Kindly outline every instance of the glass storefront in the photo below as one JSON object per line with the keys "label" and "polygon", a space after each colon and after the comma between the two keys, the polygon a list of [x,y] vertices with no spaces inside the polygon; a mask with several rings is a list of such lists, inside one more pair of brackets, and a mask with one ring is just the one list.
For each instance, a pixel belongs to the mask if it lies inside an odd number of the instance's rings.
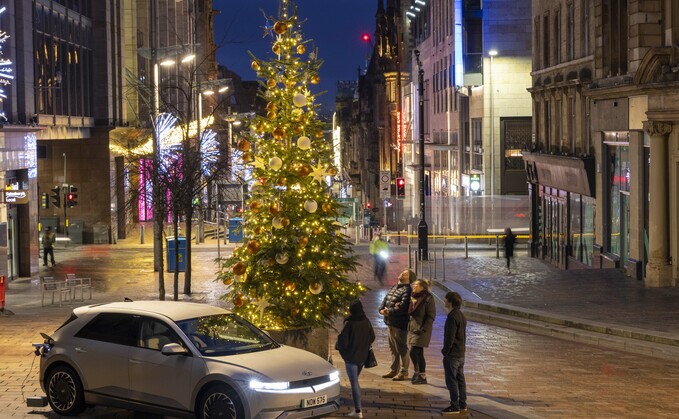
{"label": "glass storefront", "polygon": [[609,252],[620,257],[620,262],[623,267],[629,258],[629,191],[630,177],[629,148],[627,145],[613,144],[607,144],[609,172],[608,197],[609,206],[608,217],[609,222],[608,241],[608,246]]}
{"label": "glass storefront", "polygon": [[570,198],[569,202],[570,208],[571,230],[570,229],[572,251],[570,256],[588,266],[592,266],[592,259],[594,239],[594,230],[595,210],[596,206],[594,198],[589,197],[577,194],[570,194]]}

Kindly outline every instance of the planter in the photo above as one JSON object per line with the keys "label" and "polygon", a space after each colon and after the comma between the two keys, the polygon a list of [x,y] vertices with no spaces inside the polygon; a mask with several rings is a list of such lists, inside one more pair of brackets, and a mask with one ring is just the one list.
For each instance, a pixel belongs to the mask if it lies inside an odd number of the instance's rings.
{"label": "planter", "polygon": [[280,330],[267,330],[267,333],[277,342],[281,344],[294,347],[308,351],[318,355],[325,360],[329,360],[329,334],[327,328],[320,328],[312,329],[306,328],[304,329]]}

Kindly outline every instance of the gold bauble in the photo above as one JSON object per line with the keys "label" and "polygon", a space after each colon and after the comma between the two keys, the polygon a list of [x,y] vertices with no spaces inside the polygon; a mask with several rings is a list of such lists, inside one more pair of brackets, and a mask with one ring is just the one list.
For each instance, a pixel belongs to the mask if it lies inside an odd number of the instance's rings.
{"label": "gold bauble", "polygon": [[264,227],[262,226],[258,226],[254,229],[254,233],[258,235],[263,233],[264,231]]}
{"label": "gold bauble", "polygon": [[275,87],[277,83],[275,79],[268,79],[267,81],[267,85],[270,89],[271,88]]}
{"label": "gold bauble", "polygon": [[287,178],[283,177],[281,177],[277,179],[276,184],[277,186],[281,186],[281,187],[286,185],[287,183]]}
{"label": "gold bauble", "polygon": [[309,238],[307,237],[301,237],[299,240],[300,247],[304,247],[308,244],[309,240]]}
{"label": "gold bauble", "polygon": [[233,267],[232,270],[235,275],[242,275],[244,274],[246,270],[246,266],[245,264],[241,262],[237,262]]}
{"label": "gold bauble", "polygon": [[301,44],[297,46],[297,53],[300,54],[300,55],[305,53],[306,51],[306,47],[302,44]]}
{"label": "gold bauble", "polygon": [[[304,127],[300,124],[296,124],[294,127],[294,131],[295,135],[301,135],[304,131]],[[298,120],[302,119],[301,116],[297,118]]]}
{"label": "gold bauble", "polygon": [[249,204],[249,208],[252,210],[258,210],[260,207],[261,209],[261,203],[258,201],[251,201]]}
{"label": "gold bauble", "polygon": [[288,28],[288,26],[286,22],[279,21],[274,24],[274,32],[279,35],[281,35],[285,33]]}
{"label": "gold bauble", "polygon": [[319,228],[314,228],[312,231],[312,232],[314,235],[318,235],[321,234],[321,229]]}
{"label": "gold bauble", "polygon": [[272,47],[272,51],[277,55],[281,53],[281,45],[278,43],[274,43],[274,45]]}
{"label": "gold bauble", "polygon": [[332,208],[330,204],[326,203],[323,203],[321,207],[324,212],[330,212]]}
{"label": "gold bauble", "polygon": [[333,288],[337,289],[338,288],[341,286],[341,282],[339,280],[335,279],[332,282],[332,284]]}
{"label": "gold bauble", "polygon": [[319,282],[316,282],[309,285],[309,290],[312,294],[317,295],[321,293],[323,289],[323,284]]}
{"label": "gold bauble", "polygon": [[328,168],[327,173],[332,176],[334,176],[338,174],[338,169],[336,167],[332,166]]}
{"label": "gold bauble", "polygon": [[250,152],[246,152],[242,154],[241,158],[244,163],[248,163],[253,161],[254,159],[251,153]]}
{"label": "gold bauble", "polygon": [[279,205],[276,203],[274,203],[269,206],[269,211],[273,216],[277,215],[280,211]]}
{"label": "gold bauble", "polygon": [[293,281],[289,280],[285,280],[283,284],[286,291],[291,292],[295,291],[296,287],[296,285]]}
{"label": "gold bauble", "polygon": [[308,176],[311,172],[311,168],[307,165],[302,165],[300,169],[300,176]]}
{"label": "gold bauble", "polygon": [[289,218],[285,217],[282,217],[281,220],[281,224],[283,227],[287,227],[290,223],[291,222]]}
{"label": "gold bauble", "polygon": [[231,277],[226,277],[228,278],[224,278],[222,282],[223,282],[224,285],[229,286],[233,283],[233,278]]}
{"label": "gold bauble", "polygon": [[267,112],[267,117],[268,119],[272,119],[276,118],[277,114],[276,112],[277,111],[271,110]]}
{"label": "gold bauble", "polygon": [[317,75],[315,74],[311,76],[310,79],[311,84],[319,84],[320,82],[320,77]]}
{"label": "gold bauble", "polygon": [[328,261],[323,260],[319,262],[318,266],[322,269],[328,269],[329,267],[330,266]]}
{"label": "gold bauble", "polygon": [[276,127],[273,131],[273,137],[278,140],[280,140],[284,138],[286,133],[285,129],[282,127]]}
{"label": "gold bauble", "polygon": [[232,302],[233,303],[235,307],[241,307],[244,303],[244,299],[243,295],[238,293],[234,295]]}
{"label": "gold bauble", "polygon": [[251,68],[255,71],[259,71],[261,68],[260,64],[256,61],[252,61],[251,66]]}
{"label": "gold bauble", "polygon": [[321,139],[324,138],[324,134],[322,130],[318,130],[315,134],[316,138],[317,138]]}
{"label": "gold bauble", "polygon": [[247,249],[249,253],[254,254],[258,252],[260,250],[261,246],[260,242],[256,240],[250,240],[247,244]]}
{"label": "gold bauble", "polygon": [[277,109],[277,105],[273,102],[268,102],[266,107],[267,111],[276,111]]}
{"label": "gold bauble", "polygon": [[246,139],[242,138],[238,140],[237,147],[238,150],[243,152],[247,152],[251,150],[251,142]]}

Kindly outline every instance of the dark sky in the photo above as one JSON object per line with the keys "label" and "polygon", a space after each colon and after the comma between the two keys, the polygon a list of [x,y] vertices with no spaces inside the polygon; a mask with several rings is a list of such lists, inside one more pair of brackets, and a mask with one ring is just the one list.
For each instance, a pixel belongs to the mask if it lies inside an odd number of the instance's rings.
{"label": "dark sky", "polygon": [[[312,93],[327,91],[319,100],[325,108],[334,109],[334,102],[337,80],[357,80],[357,66],[364,68],[368,47],[360,38],[364,32],[373,36],[375,25],[375,14],[378,3],[374,0],[296,0],[299,20],[307,20],[302,25],[302,33],[305,40],[312,39],[319,52],[319,57],[325,62],[320,70],[321,84],[310,86]],[[251,51],[260,59],[270,59],[274,56],[271,50],[272,40],[270,36],[263,38],[263,27],[266,22],[262,10],[269,16],[277,16],[278,0],[213,0],[213,8],[222,12],[215,19],[215,42],[219,47],[217,54],[218,62],[239,74],[243,80],[256,80],[256,74],[250,67],[250,58],[247,52]]]}

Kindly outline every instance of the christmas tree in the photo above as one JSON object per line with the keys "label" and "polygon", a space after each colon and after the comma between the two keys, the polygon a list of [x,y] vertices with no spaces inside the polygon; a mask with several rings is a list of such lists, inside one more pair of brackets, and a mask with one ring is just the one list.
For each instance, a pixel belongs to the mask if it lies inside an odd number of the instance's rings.
{"label": "christmas tree", "polygon": [[252,169],[253,182],[243,215],[243,238],[245,245],[236,248],[231,256],[223,262],[218,278],[229,288],[223,298],[233,303],[234,311],[257,325],[271,329],[292,329],[333,325],[336,316],[344,314],[350,302],[365,292],[366,288],[360,284],[348,281],[347,274],[356,270],[356,258],[337,220],[339,204],[330,193],[326,179],[337,174],[338,169],[332,165],[332,146],[323,136],[324,123],[318,119],[314,97],[307,85],[319,83],[318,71],[322,63],[309,41],[303,39],[296,11],[288,0],[279,0],[278,18],[268,18],[265,33],[271,36],[273,56],[268,62],[252,56],[252,67],[261,83],[261,93],[267,103],[267,115],[253,117],[249,130],[236,142],[243,162]]}

